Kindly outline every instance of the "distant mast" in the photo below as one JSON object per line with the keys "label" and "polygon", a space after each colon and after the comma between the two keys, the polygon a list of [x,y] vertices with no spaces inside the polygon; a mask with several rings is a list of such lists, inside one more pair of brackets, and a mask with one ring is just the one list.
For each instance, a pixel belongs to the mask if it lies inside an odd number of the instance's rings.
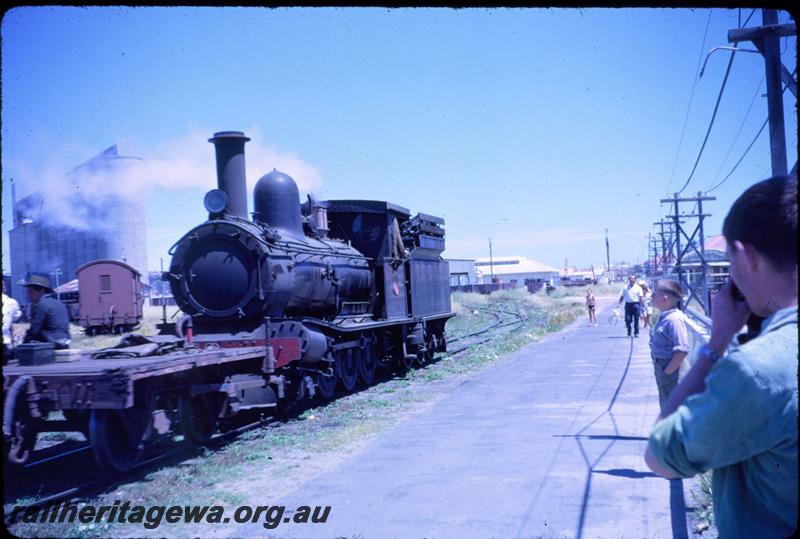
{"label": "distant mast", "polygon": [[17,215],[16,206],[17,203],[16,198],[16,187],[15,182],[12,177],[10,180],[11,185],[12,207],[12,221],[15,227],[19,226],[20,222]]}

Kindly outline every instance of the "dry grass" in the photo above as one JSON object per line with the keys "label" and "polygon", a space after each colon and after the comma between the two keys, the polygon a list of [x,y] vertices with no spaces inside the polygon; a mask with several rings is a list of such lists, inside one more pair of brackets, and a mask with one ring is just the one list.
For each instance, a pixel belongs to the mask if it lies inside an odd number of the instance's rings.
{"label": "dry grass", "polygon": [[[91,336],[86,334],[83,327],[70,322],[71,349],[96,349],[114,346],[125,336],[134,333],[145,335],[157,335],[156,325],[162,321],[162,308],[145,305],[143,309],[143,317],[139,326],[134,328],[131,332],[127,332],[120,335],[103,335]],[[17,323],[13,325],[14,342],[18,344],[22,342],[29,325],[28,323]],[[175,321],[180,315],[180,311],[175,306],[167,308],[167,321]]]}

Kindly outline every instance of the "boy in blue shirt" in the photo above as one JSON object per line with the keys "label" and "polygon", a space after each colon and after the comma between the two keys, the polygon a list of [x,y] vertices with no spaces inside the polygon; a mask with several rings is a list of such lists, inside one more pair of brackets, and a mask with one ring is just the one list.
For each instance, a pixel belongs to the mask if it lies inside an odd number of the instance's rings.
{"label": "boy in blue shirt", "polygon": [[[721,537],[790,537],[797,528],[798,506],[798,410],[797,375],[798,371],[797,268],[797,179],[788,177],[775,177],[752,186],[736,200],[724,222],[723,231],[726,240],[731,279],[714,297],[711,335],[708,344],[701,346],[693,368],[673,392],[654,425],[645,457],[648,467],[665,478],[688,477],[713,469],[712,492],[715,522]],[[728,347],[736,333],[744,326],[750,313],[766,318],[757,337],[740,346]],[[733,282],[745,299],[736,299]]]}

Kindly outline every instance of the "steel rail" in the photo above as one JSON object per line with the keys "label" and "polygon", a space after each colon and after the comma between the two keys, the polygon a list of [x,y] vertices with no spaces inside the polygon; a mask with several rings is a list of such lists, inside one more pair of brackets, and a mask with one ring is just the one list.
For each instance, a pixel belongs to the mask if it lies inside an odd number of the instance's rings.
{"label": "steel rail", "polygon": [[[114,483],[145,473],[154,465],[165,461],[180,454],[198,450],[198,446],[184,445],[142,461],[133,466],[130,470],[123,472],[117,472],[94,479],[24,505],[25,509],[38,509],[80,496]],[[261,420],[215,435],[205,447],[209,446],[216,447],[226,439],[253,429],[266,427]],[[4,520],[6,527],[11,526],[14,512],[5,514]],[[271,427],[275,422],[265,425]]]}

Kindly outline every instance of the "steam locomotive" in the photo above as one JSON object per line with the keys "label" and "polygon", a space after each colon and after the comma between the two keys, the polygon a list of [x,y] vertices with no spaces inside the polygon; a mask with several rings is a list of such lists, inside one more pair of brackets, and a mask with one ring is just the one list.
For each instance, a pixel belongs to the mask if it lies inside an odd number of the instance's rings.
{"label": "steam locomotive", "polygon": [[385,201],[357,200],[317,201],[311,196],[301,205],[297,185],[289,175],[273,170],[259,179],[253,191],[254,212],[249,220],[244,169],[244,146],[249,139],[239,131],[218,132],[209,141],[215,145],[218,187],[207,194],[204,201],[210,219],[192,229],[173,246],[171,266],[165,276],[182,311],[190,317],[194,345],[232,347],[264,343],[271,354],[271,370],[280,370],[277,391],[284,395],[289,385],[294,396],[320,395],[330,399],[338,383],[347,392],[359,382],[371,384],[380,363],[407,369],[430,360],[435,352],[446,352],[445,323],[451,316],[448,263],[440,257],[445,247],[443,219],[420,213],[412,217],[408,209]]}
{"label": "steam locomotive", "polygon": [[[249,139],[239,131],[218,132],[209,141],[215,145],[218,186],[204,197],[209,219],[190,230],[172,246],[170,267],[164,275],[184,316],[180,321],[159,323],[160,334],[131,349],[77,352],[54,358],[12,362],[4,368],[4,450],[10,462],[21,465],[30,458],[39,432],[76,430],[86,433],[99,467],[109,470],[128,470],[140,459],[144,446],[160,435],[177,430],[194,443],[207,443],[220,422],[245,410],[271,411],[311,397],[332,398],[338,388],[349,392],[359,383],[371,385],[380,366],[403,370],[431,361],[435,352],[446,352],[445,324],[451,317],[448,264],[440,257],[445,247],[443,219],[420,213],[412,216],[408,209],[385,201],[355,200],[301,201],[293,178],[275,169],[262,177],[253,189],[254,211],[249,219],[245,177],[244,145]],[[65,420],[50,421],[48,413],[60,409]],[[170,353],[150,356],[153,347]]]}

